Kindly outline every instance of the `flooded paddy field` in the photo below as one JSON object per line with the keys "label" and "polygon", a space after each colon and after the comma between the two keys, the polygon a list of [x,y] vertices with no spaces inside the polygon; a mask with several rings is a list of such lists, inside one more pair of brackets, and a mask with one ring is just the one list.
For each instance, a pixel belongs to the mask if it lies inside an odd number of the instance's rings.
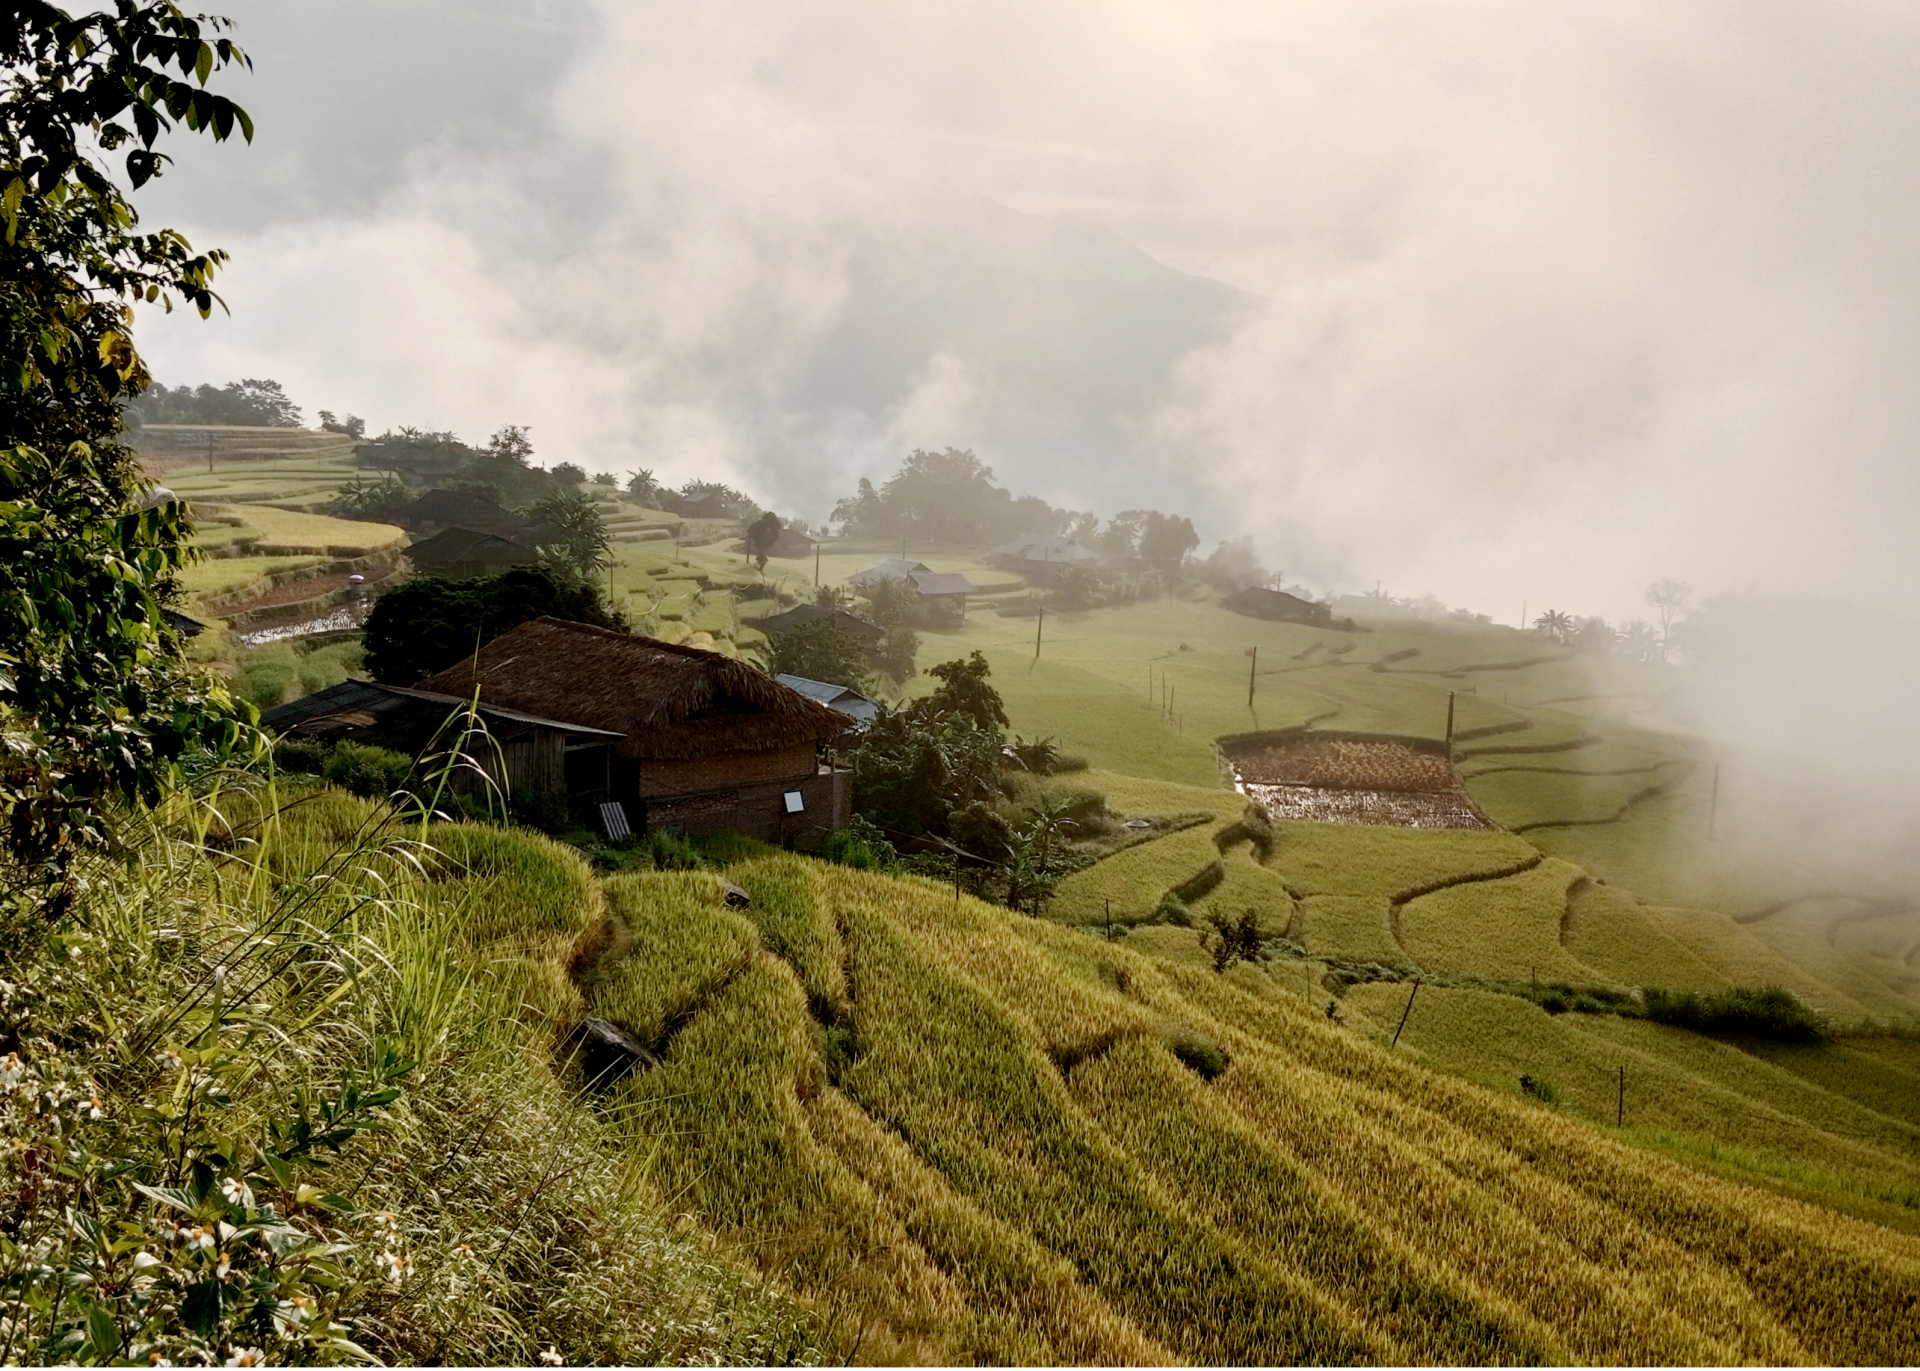
{"label": "flooded paddy field", "polygon": [[1482,829],[1493,827],[1475,809],[1463,792],[1362,789],[1296,785],[1271,785],[1242,781],[1237,789],[1262,803],[1274,818],[1421,828]]}
{"label": "flooded paddy field", "polygon": [[1275,818],[1421,828],[1493,828],[1469,798],[1455,768],[1442,749],[1391,739],[1345,738],[1288,738],[1271,741],[1252,740],[1227,748],[1238,789],[1261,802]]}

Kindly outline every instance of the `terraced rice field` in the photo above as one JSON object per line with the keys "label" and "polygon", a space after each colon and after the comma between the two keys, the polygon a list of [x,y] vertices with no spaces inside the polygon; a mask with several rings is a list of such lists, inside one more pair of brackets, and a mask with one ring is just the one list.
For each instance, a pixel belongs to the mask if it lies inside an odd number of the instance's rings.
{"label": "terraced rice field", "polygon": [[[608,887],[624,953],[586,983],[592,1007],[629,1025],[659,1060],[615,1085],[613,1103],[664,1189],[719,1236],[859,1328],[860,1358],[888,1361],[1519,1362],[1911,1361],[1920,1351],[1907,1310],[1920,1303],[1920,1241],[1877,1225],[1675,1160],[1673,1147],[1581,1120],[1600,1094],[1581,1085],[1580,1108],[1555,1111],[1523,1099],[1500,1063],[1480,1085],[1450,1073],[1456,1018],[1442,996],[1411,1051],[1377,1046],[1372,991],[1351,993],[1346,1024],[1333,1023],[1276,968],[1211,972],[1188,929],[1147,929],[1118,944],[961,898],[932,883],[849,872],[775,854],[730,869],[754,904],[728,911],[698,878],[629,876]],[[1645,1080],[1647,1114],[1682,1126],[1687,1066],[1656,1043],[1570,1042],[1556,1069],[1625,1052],[1668,1063]],[[1815,1086],[1777,1105],[1782,1129],[1818,1132]],[[1775,1089],[1784,1070],[1755,1064],[1748,1089]],[[1530,1052],[1531,1030],[1514,1036],[1513,1062]],[[1891,1139],[1901,1127],[1854,1114]]]}

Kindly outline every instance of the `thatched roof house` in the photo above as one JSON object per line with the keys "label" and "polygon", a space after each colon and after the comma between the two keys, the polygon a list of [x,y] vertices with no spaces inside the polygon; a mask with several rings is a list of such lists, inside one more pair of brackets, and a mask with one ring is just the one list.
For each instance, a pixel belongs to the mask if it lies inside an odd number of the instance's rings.
{"label": "thatched roof house", "polygon": [[[619,738],[604,750],[604,784],[595,791],[638,810],[628,816],[637,832],[649,827],[693,831],[729,829],[772,840],[812,840],[845,821],[849,797],[845,774],[824,763],[821,748],[850,729],[848,716],[805,697],[752,667],[721,654],[551,618],[540,618],[510,629],[471,657],[419,683],[418,690],[465,699],[477,693],[481,703],[604,731]],[[574,765],[569,757],[569,776],[592,774],[591,764]]]}
{"label": "thatched roof house", "polygon": [[818,604],[802,604],[786,611],[757,621],[754,626],[770,636],[796,632],[820,623],[827,623],[869,650],[884,636],[881,628],[840,608]]}
{"label": "thatched roof house", "polygon": [[1224,597],[1220,602],[1222,608],[1251,617],[1272,621],[1289,622],[1315,626],[1333,626],[1331,608],[1325,604],[1300,598],[1289,593],[1267,587],[1253,586]]}
{"label": "thatched roof house", "polygon": [[537,541],[534,530],[492,500],[471,491],[438,488],[427,491],[403,507],[392,516],[392,521],[402,526],[417,538],[425,539],[448,528],[462,528],[528,542]]}
{"label": "thatched roof house", "polygon": [[832,739],[845,729],[844,717],[788,689],[755,668],[719,653],[547,617],[518,625],[453,666],[418,683],[421,690],[469,698],[478,684],[480,702],[621,733],[619,752],[634,758],[682,759],[727,752],[814,745]]}
{"label": "thatched roof house", "polygon": [[457,578],[471,578],[496,574],[510,566],[529,564],[539,560],[533,549],[520,542],[497,534],[452,526],[410,546],[406,554],[417,572],[423,575]]}

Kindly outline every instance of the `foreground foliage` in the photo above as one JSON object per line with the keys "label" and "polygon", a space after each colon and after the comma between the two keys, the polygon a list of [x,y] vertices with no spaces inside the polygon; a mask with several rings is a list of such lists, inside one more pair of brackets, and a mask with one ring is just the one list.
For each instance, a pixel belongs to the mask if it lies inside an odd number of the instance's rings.
{"label": "foreground foliage", "polygon": [[362,1360],[483,1364],[806,1359],[807,1327],[691,1236],[672,1234],[638,1164],[609,1149],[609,1125],[563,1086],[554,1055],[580,1008],[567,970],[604,929],[600,898],[583,864],[566,849],[528,834],[464,825],[399,828],[384,807],[322,791],[276,815],[264,798],[241,795],[188,815],[179,798],[122,860],[83,863],[70,924],[0,972],[0,1361],[267,1364]]}

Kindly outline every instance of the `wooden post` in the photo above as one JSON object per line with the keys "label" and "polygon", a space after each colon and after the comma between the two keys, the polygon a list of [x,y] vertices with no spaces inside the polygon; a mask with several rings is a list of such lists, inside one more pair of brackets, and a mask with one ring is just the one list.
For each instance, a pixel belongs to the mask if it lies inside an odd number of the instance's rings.
{"label": "wooden post", "polygon": [[1249,675],[1248,708],[1252,709],[1254,703],[1255,681],[1257,669],[1257,644],[1251,650],[1251,660]]}
{"label": "wooden post", "polygon": [[1109,896],[1105,901],[1107,939],[1110,943],[1113,939],[1113,922],[1111,916],[1111,899]]}
{"label": "wooden post", "polygon": [[1455,704],[1456,692],[1449,690],[1446,732],[1447,757],[1451,764],[1453,758],[1453,741],[1455,717]]}
{"label": "wooden post", "polygon": [[1709,826],[1707,835],[1710,840],[1715,836],[1715,828],[1717,820],[1717,801],[1720,784],[1721,765],[1715,764],[1710,804]]}
{"label": "wooden post", "polygon": [[1039,605],[1039,612],[1036,627],[1035,658],[1037,661],[1041,653],[1041,645],[1044,622],[1044,600],[1040,600]]}
{"label": "wooden post", "polygon": [[820,542],[816,537],[816,587],[820,587],[821,557],[821,551]]}
{"label": "wooden post", "polygon": [[1401,1019],[1394,1035],[1390,1049],[1397,1048],[1397,1042],[1400,1035],[1408,1018],[1421,981],[1416,977]]}
{"label": "wooden post", "polygon": [[1619,1067],[1617,1110],[1617,1126],[1624,1127],[1624,1062]]}

